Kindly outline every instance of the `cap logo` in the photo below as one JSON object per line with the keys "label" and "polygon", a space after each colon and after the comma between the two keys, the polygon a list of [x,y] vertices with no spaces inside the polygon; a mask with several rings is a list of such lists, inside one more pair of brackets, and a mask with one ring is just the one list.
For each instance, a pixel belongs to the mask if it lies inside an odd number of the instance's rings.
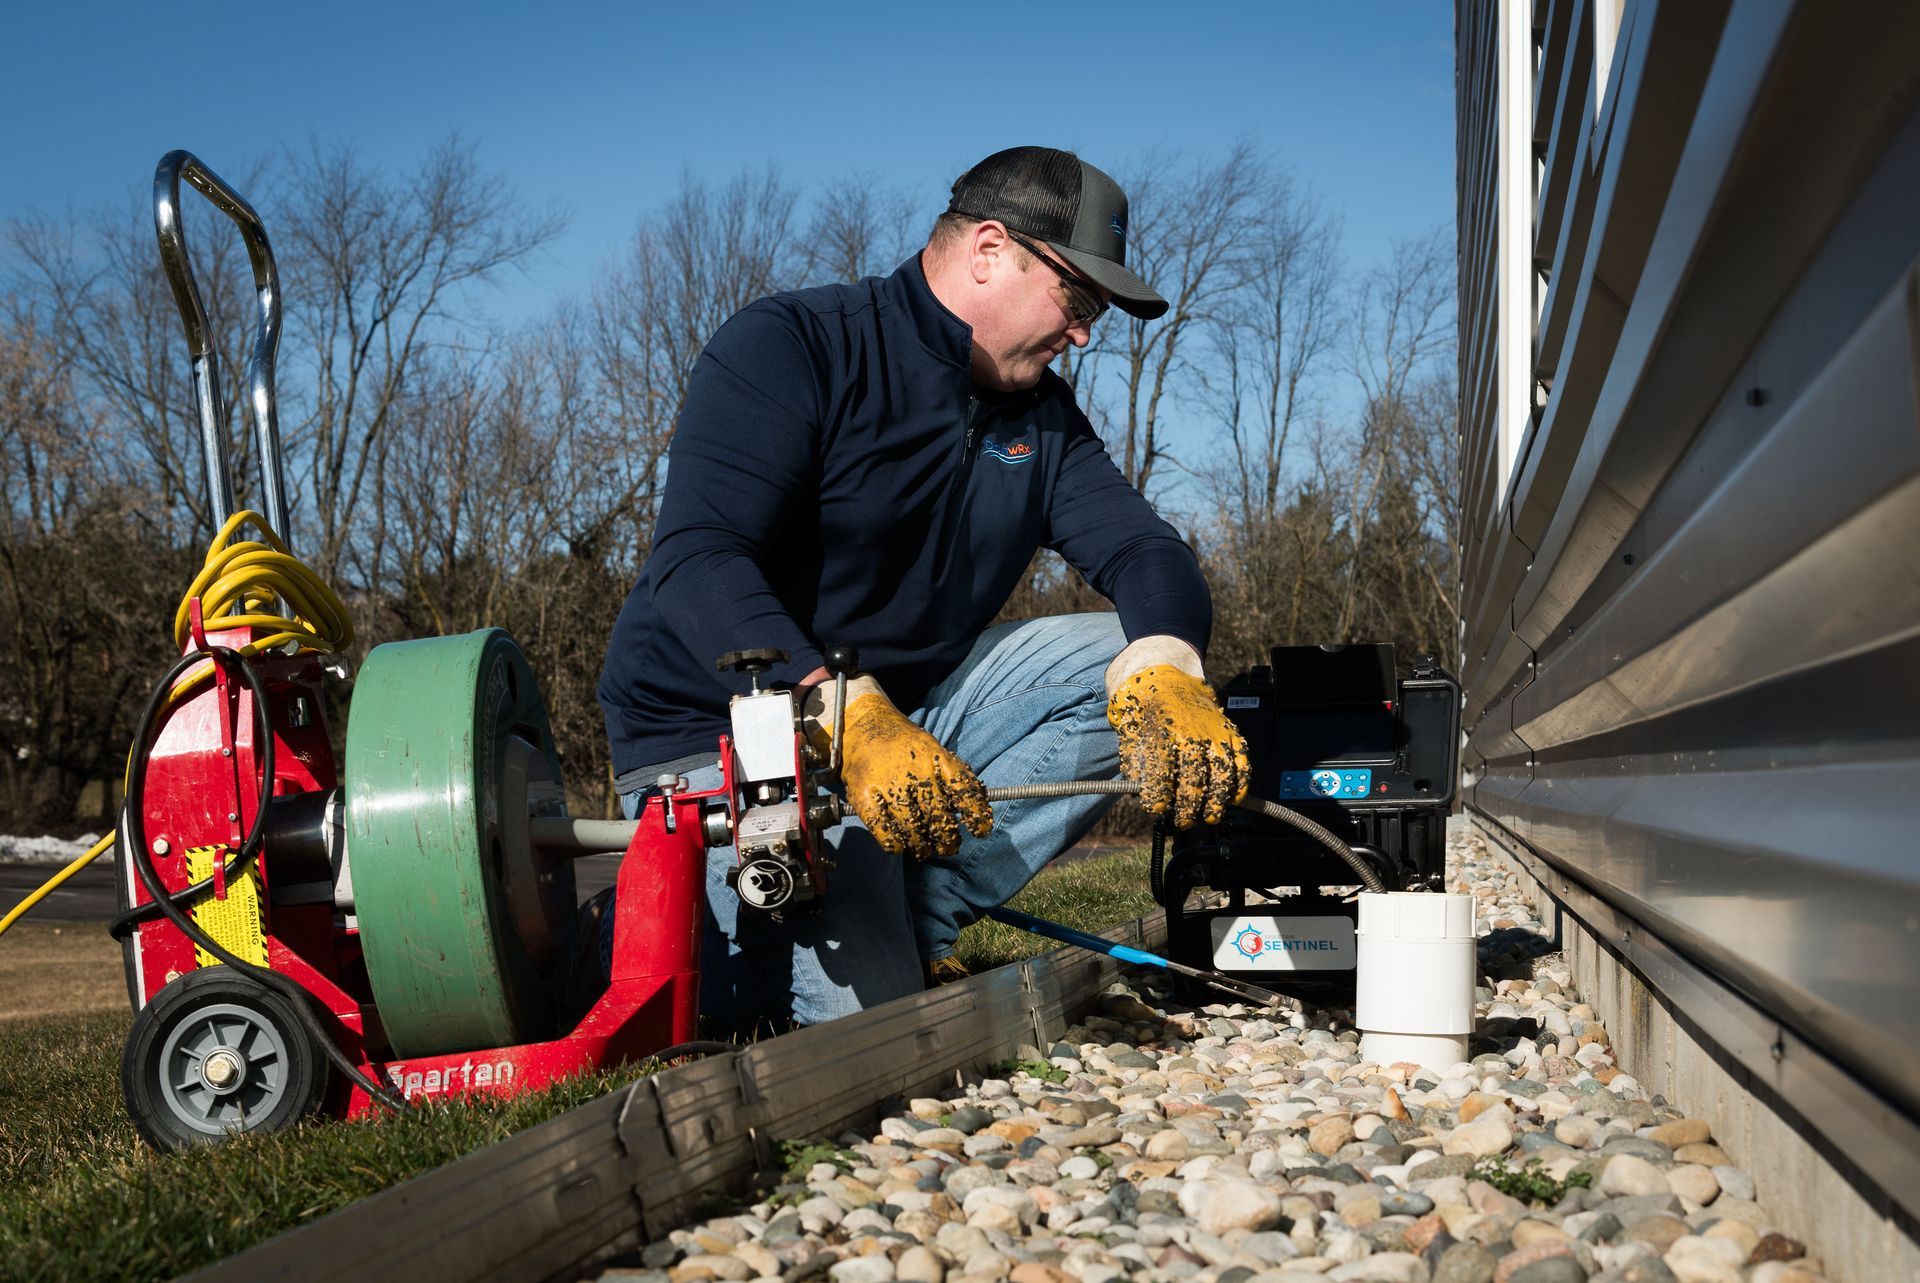
{"label": "cap logo", "polygon": [[1110,229],[1115,235],[1124,239],[1126,234],[1126,226],[1122,216],[1117,213],[1111,216]]}

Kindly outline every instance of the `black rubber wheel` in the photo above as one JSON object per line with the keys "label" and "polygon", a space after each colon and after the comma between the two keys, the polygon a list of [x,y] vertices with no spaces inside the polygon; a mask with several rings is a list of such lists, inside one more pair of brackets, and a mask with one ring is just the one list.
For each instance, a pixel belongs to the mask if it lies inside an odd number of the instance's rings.
{"label": "black rubber wheel", "polygon": [[278,1131],[289,1127],[316,1111],[326,1095],[330,1065],[287,998],[253,983],[224,966],[201,966],[167,985],[137,1015],[122,1053],[121,1080],[127,1110],[141,1136],[158,1151],[170,1152],[219,1141],[238,1131]]}

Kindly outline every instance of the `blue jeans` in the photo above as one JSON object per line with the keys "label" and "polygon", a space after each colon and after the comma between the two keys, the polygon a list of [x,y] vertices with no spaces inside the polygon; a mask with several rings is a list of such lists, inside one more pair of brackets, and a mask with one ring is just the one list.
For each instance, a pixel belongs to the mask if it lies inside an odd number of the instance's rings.
{"label": "blue jeans", "polygon": [[[743,908],[723,877],[737,860],[732,846],[709,850],[706,887],[710,916],[702,957],[701,1004],[703,1015],[736,1030],[824,1022],[922,989],[923,962],[950,955],[959,930],[1018,892],[1039,869],[1085,834],[1111,800],[1110,795],[996,803],[994,831],[985,839],[965,838],[956,857],[915,862],[886,854],[853,816],[823,835],[838,860],[820,913],[791,915],[782,923]],[[963,758],[988,788],[1041,782],[1114,778],[1118,769],[1114,737],[1105,717],[1104,668],[1126,643],[1116,615],[1084,613],[1001,625],[982,633],[963,663],[908,716]],[[718,762],[680,772],[695,791],[719,786]],[[623,812],[631,819],[654,790],[645,788],[622,795]]]}

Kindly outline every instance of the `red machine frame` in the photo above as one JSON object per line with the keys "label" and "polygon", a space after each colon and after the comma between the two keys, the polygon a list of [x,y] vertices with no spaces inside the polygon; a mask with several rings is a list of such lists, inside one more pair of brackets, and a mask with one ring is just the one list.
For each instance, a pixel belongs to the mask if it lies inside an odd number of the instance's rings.
{"label": "red machine frame", "polygon": [[[263,846],[259,860],[261,916],[268,968],[297,982],[325,1013],[323,1023],[340,1049],[368,1075],[407,1099],[525,1091],[696,1038],[700,946],[706,915],[704,810],[717,797],[736,811],[732,744],[720,737],[721,785],[712,791],[660,793],[647,800],[621,862],[613,902],[614,943],[610,984],[570,1032],[551,1041],[399,1059],[383,1056],[388,1047],[361,955],[357,929],[340,924],[332,903],[273,905],[271,850]],[[137,771],[145,771],[142,816],[155,870],[169,893],[189,885],[188,849],[221,846],[215,869],[238,847],[256,819],[262,766],[252,691],[216,664],[214,681],[170,709]],[[274,798],[333,789],[339,781],[324,710],[325,674],[318,654],[260,656],[250,661],[266,685],[274,744]],[[129,944],[129,994],[137,1007],[198,965],[193,941],[162,917],[137,924]],[[340,1117],[364,1114],[376,1103],[362,1087],[336,1073],[325,1107]],[[245,629],[208,633],[205,644],[238,648],[259,638]],[[128,865],[122,868],[131,906],[149,899]],[[207,897],[224,900],[228,888],[217,884]]]}

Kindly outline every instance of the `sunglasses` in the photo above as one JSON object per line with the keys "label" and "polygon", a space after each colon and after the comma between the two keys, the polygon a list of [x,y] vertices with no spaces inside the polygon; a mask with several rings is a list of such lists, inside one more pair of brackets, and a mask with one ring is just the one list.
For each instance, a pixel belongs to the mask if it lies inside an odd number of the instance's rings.
{"label": "sunglasses", "polygon": [[1065,290],[1068,314],[1075,325],[1090,328],[1110,306],[1078,276],[1057,262],[1034,243],[1008,228],[1007,234],[1012,240],[1049,267],[1059,278]]}

